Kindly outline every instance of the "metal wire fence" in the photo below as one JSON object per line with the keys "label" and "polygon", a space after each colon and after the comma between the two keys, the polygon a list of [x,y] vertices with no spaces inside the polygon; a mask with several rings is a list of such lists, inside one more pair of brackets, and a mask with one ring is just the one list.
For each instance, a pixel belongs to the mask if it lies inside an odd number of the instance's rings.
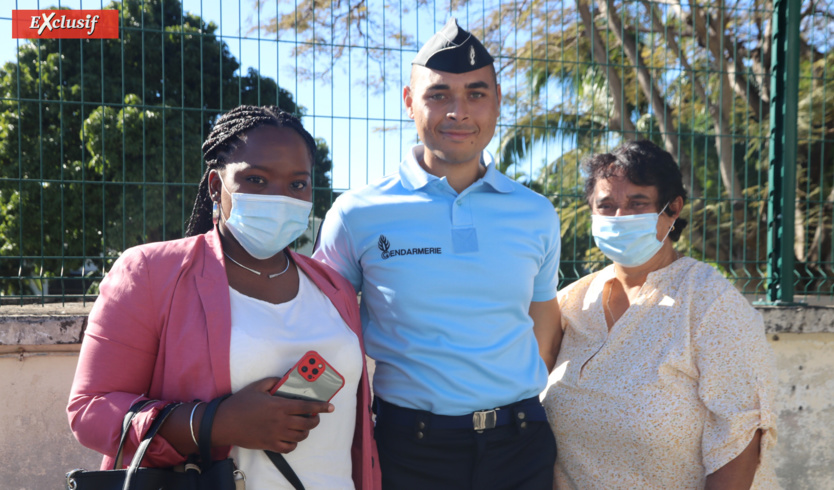
{"label": "metal wire fence", "polygon": [[11,40],[10,12],[1,13],[0,126],[0,292],[4,304],[93,300],[100,280],[121,251],[136,244],[182,237],[203,169],[200,146],[217,115],[239,104],[275,104],[299,114],[320,144],[315,167],[315,217],[308,233],[296,246],[308,252],[320,220],[337,194],[392,172],[418,136],[402,107],[402,87],[408,83],[411,60],[421,45],[453,15],[493,52],[504,97],[497,134],[489,148],[498,158],[502,170],[550,198],[561,214],[563,225],[562,279],[564,285],[606,264],[591,238],[589,211],[583,197],[580,164],[589,154],[610,150],[625,139],[650,138],[671,152],[683,171],[690,198],[683,214],[689,223],[678,246],[680,251],[713,264],[746,293],[768,302],[829,301],[834,297],[834,75],[831,70],[834,20],[830,1],[741,0],[731,5],[719,0],[680,2],[672,0],[491,1],[253,0],[126,0],[119,2],[68,0],[55,5],[17,0],[13,8],[119,9],[121,38],[109,40]]}

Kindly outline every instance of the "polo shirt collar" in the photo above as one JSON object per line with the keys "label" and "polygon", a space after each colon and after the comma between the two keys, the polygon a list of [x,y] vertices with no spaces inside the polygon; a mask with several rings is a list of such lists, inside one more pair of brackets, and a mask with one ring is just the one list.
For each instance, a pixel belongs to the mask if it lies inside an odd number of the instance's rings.
{"label": "polo shirt collar", "polygon": [[414,145],[400,165],[399,171],[400,179],[404,187],[410,190],[417,190],[423,188],[431,182],[439,179],[438,177],[428,173],[420,166],[417,154],[421,155],[424,150],[423,145]]}
{"label": "polo shirt collar", "polygon": [[508,193],[512,192],[513,188],[512,184],[509,178],[497,169],[497,165],[493,159],[492,155],[488,151],[484,150],[482,154],[482,160],[486,167],[486,172],[481,180],[492,187],[496,191],[502,193]]}
{"label": "polo shirt collar", "polygon": [[[424,149],[423,145],[415,145],[407,155],[401,164],[399,170],[400,179],[404,187],[410,190],[417,190],[424,187],[433,181],[439,180],[438,177],[427,172],[423,168],[419,163],[418,155],[422,156]],[[484,150],[482,153],[481,159],[487,169],[485,175],[472,186],[476,185],[480,182],[487,184],[497,192],[506,193],[512,192],[513,188],[509,178],[499,171],[492,156],[488,151]]]}

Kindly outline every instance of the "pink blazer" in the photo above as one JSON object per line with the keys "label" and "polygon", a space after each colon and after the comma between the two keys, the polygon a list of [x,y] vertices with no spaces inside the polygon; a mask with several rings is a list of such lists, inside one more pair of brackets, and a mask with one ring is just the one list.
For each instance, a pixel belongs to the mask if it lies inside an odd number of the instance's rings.
{"label": "pink blazer", "polygon": [[[124,252],[101,283],[99,296],[90,313],[67,409],[70,426],[81,444],[104,454],[102,469],[111,469],[118,444],[122,420],[131,404],[143,399],[162,400],[148,407],[134,419],[126,446],[124,462],[129,462],[141,438],[163,406],[170,401],[210,400],[231,391],[229,350],[231,334],[231,321],[229,289],[219,235],[214,229],[204,235],[134,247]],[[377,489],[382,487],[371,418],[371,398],[367,369],[365,365],[357,394],[357,419],[352,451],[353,477],[357,489]],[[361,326],[355,291],[349,283],[326,265],[304,256],[292,253],[295,262],[331,301],[349,327],[357,334],[364,355]],[[150,446],[144,461],[147,466],[163,467],[178,464],[186,460],[166,441],[158,436]],[[214,458],[228,457],[229,448],[216,448]]]}

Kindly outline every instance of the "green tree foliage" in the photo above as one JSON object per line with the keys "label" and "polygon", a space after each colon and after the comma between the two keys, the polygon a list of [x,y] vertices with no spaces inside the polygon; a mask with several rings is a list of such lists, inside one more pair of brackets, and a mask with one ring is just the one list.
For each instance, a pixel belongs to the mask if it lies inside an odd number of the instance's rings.
{"label": "green tree foliage", "polygon": [[[590,214],[584,199],[580,163],[586,156],[611,149],[625,139],[647,138],[666,148],[678,161],[692,199],[683,216],[691,222],[681,244],[692,256],[713,262],[745,289],[762,290],[767,258],[767,184],[773,6],[773,0],[686,2],[601,0],[557,1],[551,0],[474,2],[457,0],[441,5],[424,0],[376,5],[364,0],[326,1],[300,0],[294,10],[283,10],[262,24],[266,31],[295,34],[302,42],[295,52],[300,56],[339,57],[343,46],[368,46],[368,60],[399,68],[402,48],[418,49],[412,27],[403,27],[402,14],[416,11],[421,19],[436,17],[441,25],[451,14],[461,19],[495,56],[504,94],[500,161],[501,169],[550,197],[561,212],[563,232],[562,275],[573,279],[605,263],[590,236]],[[802,8],[800,50],[800,102],[796,245],[798,276],[833,275],[834,252],[831,223],[834,204],[834,77],[831,70],[832,15],[825,4],[804,0]],[[517,164],[527,158],[545,141],[568,150],[533,172],[521,173]],[[831,282],[816,287],[834,289]]]}
{"label": "green tree foliage", "polygon": [[[770,128],[770,93],[773,2],[747,1],[730,5],[723,2],[698,3],[622,2],[611,0],[581,0],[574,4],[564,4],[543,23],[538,11],[523,19],[525,29],[533,32],[531,39],[513,51],[514,62],[507,65],[509,73],[525,75],[531,82],[518,98],[528,109],[502,141],[502,161],[507,165],[524,156],[536,142],[567,134],[576,140],[576,148],[545,167],[537,180],[547,193],[558,197],[568,237],[578,243],[574,255],[590,264],[601,264],[602,256],[588,238],[588,210],[582,196],[578,165],[589,154],[606,150],[626,139],[647,138],[666,148],[679,162],[691,199],[683,215],[691,223],[681,243],[693,256],[716,263],[744,289],[762,291],[767,255],[767,177]],[[834,76],[823,68],[834,55],[827,40],[831,30],[831,14],[818,5],[806,2],[801,19],[800,66],[799,156],[796,162],[798,174],[795,253],[799,264],[797,275],[810,290],[827,288],[818,278],[831,274],[831,222],[834,175],[834,146],[827,135],[834,124]],[[544,92],[563,87],[576,96],[546,101]],[[509,21],[513,13],[493,12],[492,24]]]}
{"label": "green tree foliage", "polygon": [[[0,278],[0,293],[21,294],[31,283],[14,277],[68,276],[70,271],[79,269],[85,257],[103,257],[92,262],[100,270],[108,266],[105,260],[136,244],[182,237],[196,194],[196,185],[204,170],[200,146],[219,113],[241,104],[276,105],[289,112],[303,114],[290,93],[253,69],[240,74],[240,65],[217,35],[218,26],[183,12],[179,1],[129,0],[109,4],[106,8],[121,10],[121,40],[42,40],[20,44],[18,63],[6,63],[0,70]],[[319,141],[314,171],[315,215],[322,216],[332,201],[328,173],[332,166],[327,145]]]}

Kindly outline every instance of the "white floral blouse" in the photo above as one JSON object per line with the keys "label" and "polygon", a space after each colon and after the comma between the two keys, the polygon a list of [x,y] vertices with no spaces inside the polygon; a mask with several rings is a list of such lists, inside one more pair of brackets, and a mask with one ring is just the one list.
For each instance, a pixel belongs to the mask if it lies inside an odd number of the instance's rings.
{"label": "white floral blouse", "polygon": [[757,428],[763,431],[760,463],[752,488],[778,488],[769,453],[776,441],[776,416],[773,410],[775,372],[773,356],[766,340],[761,316],[726,279],[710,266],[690,258],[681,258],[665,268],[650,274],[634,302],[608,332],[601,300],[603,288],[614,276],[613,265],[583,278],[559,293],[565,337],[543,402],[557,440],[556,483],[557,488],[601,489],[624,488],[657,489],[703,488],[706,476],[735,458],[748,446]]}

